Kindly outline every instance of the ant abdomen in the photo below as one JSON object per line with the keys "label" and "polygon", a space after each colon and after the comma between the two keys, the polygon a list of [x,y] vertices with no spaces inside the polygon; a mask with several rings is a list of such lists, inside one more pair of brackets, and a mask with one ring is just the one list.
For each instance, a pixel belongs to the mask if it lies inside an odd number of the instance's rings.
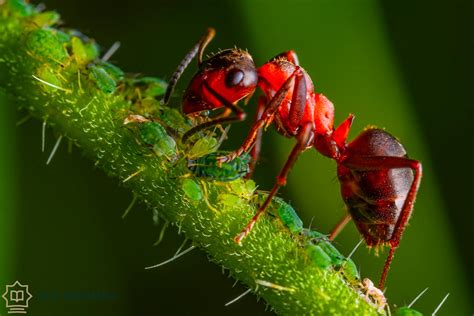
{"label": "ant abdomen", "polygon": [[[369,246],[374,246],[385,243],[391,240],[397,222],[414,178],[411,168],[385,168],[378,166],[371,167],[369,164],[363,167],[356,168],[342,162],[338,167],[338,177],[341,184],[341,193],[350,214]],[[398,140],[384,130],[372,128],[364,131],[353,141],[349,143],[346,153],[347,157],[345,160],[363,159],[367,161],[376,157],[406,157],[406,151]]]}

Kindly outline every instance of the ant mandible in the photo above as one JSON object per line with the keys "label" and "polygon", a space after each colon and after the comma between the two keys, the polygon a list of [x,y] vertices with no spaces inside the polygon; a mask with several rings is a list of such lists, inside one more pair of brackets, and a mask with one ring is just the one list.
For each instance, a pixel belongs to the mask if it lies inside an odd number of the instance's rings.
{"label": "ant mandible", "polygon": [[252,219],[235,239],[239,245],[250,232],[281,186],[285,186],[287,176],[300,154],[313,147],[323,155],[336,161],[338,178],[341,185],[341,192],[349,213],[333,229],[329,239],[333,239],[352,218],[369,247],[385,245],[390,247],[379,284],[379,289],[383,287],[394,254],[411,214],[422,175],[422,166],[419,161],[407,158],[406,151],[397,139],[382,129],[366,128],[353,142],[347,143],[347,139],[354,116],[350,115],[338,127],[334,129],[334,106],[323,94],[315,93],[311,78],[299,64],[296,52],[290,51],[280,54],[256,70],[249,53],[236,49],[224,50],[202,63],[202,52],[214,35],[214,29],[209,29],[207,33],[182,61],[171,80],[165,98],[166,103],[178,79],[193,57],[197,54],[200,67],[184,94],[183,111],[187,114],[224,107],[226,111],[220,116],[194,127],[183,135],[183,142],[196,132],[213,125],[244,120],[245,114],[236,102],[252,95],[258,85],[265,95],[259,101],[256,119],[241,147],[227,156],[218,158],[222,162],[230,161],[251,150],[254,165],[258,157],[262,129],[273,122],[280,134],[297,140],[272,189]]}

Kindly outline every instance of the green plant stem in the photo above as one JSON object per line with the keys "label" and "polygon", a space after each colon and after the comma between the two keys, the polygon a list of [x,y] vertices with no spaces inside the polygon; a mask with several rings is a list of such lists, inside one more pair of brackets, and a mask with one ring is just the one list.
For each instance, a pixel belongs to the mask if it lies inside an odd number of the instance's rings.
{"label": "green plant stem", "polygon": [[[188,173],[186,166],[185,149],[179,148],[179,158],[174,163],[156,155],[144,154],[144,147],[123,123],[132,108],[119,85],[112,94],[91,78],[89,65],[80,65],[80,60],[65,48],[63,52],[55,50],[55,46],[42,36],[48,33],[56,34],[54,29],[40,23],[38,13],[20,1],[0,1],[0,87],[13,97],[36,118],[47,121],[54,129],[59,137],[63,136],[73,140],[95,164],[109,175],[118,179],[141,200],[160,212],[160,215],[175,225],[198,247],[208,254],[213,262],[226,268],[233,277],[249,286],[253,293],[263,298],[277,313],[297,315],[321,314],[328,315],[368,315],[377,314],[376,309],[365,301],[337,272],[321,269],[312,264],[298,240],[277,220],[265,215],[240,247],[232,240],[255,212],[255,207],[249,198],[239,198],[240,203],[229,205],[221,205],[218,199],[223,193],[234,194],[236,189],[215,182],[196,180],[208,190],[204,199],[192,201],[182,190],[183,176]],[[43,30],[47,33],[39,33],[41,40],[36,40],[37,30]],[[44,78],[54,79],[53,86],[47,84],[52,82]],[[150,104],[159,107],[158,103],[152,100]]]}

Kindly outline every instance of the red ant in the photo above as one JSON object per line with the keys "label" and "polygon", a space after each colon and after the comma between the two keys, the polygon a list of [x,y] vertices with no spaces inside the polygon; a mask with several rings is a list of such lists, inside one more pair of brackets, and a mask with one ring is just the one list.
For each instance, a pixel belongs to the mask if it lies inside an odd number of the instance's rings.
{"label": "red ant", "polygon": [[256,119],[241,147],[227,156],[219,158],[221,162],[225,162],[252,150],[254,164],[258,156],[262,129],[273,122],[279,133],[297,141],[267,198],[252,219],[234,240],[239,244],[250,232],[281,186],[285,186],[287,176],[299,155],[304,151],[313,147],[323,155],[336,161],[342,196],[350,213],[340,221],[330,235],[332,240],[352,218],[369,247],[387,245],[390,249],[378,287],[383,287],[395,251],[412,212],[422,173],[422,167],[419,161],[407,158],[406,151],[398,140],[383,130],[369,127],[350,143],[346,142],[354,116],[350,116],[334,129],[334,106],[323,94],[315,93],[313,84],[308,74],[299,64],[297,56],[293,51],[283,52],[256,70],[249,53],[237,49],[225,50],[202,63],[202,52],[214,35],[212,28],[207,33],[183,60],[173,76],[165,97],[167,101],[179,77],[194,56],[198,54],[199,69],[185,93],[183,100],[183,111],[187,114],[224,107],[226,111],[219,117],[194,127],[183,136],[184,141],[196,132],[210,126],[245,119],[245,112],[236,104],[239,100],[250,97],[258,85],[265,95],[260,99]]}

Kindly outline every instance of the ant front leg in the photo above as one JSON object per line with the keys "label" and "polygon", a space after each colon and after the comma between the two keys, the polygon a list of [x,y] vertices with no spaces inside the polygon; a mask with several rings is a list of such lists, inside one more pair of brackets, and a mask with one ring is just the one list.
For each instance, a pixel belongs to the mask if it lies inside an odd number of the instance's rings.
{"label": "ant front leg", "polygon": [[390,239],[390,251],[385,263],[381,278],[378,287],[383,288],[390,266],[392,260],[396,249],[399,245],[400,240],[412,212],[417,192],[418,191],[422,175],[422,164],[418,161],[402,157],[386,156],[349,156],[341,162],[342,165],[354,171],[369,171],[384,170],[400,168],[409,168],[413,170],[414,174],[414,178],[409,190],[398,219],[395,225],[394,231]]}
{"label": "ant front leg", "polygon": [[[205,81],[204,86],[212,95],[222,103],[225,108],[230,110],[229,114],[198,125],[192,128],[185,133],[182,138],[182,142],[186,143],[189,138],[196,133],[204,129],[218,124],[236,122],[245,120],[246,114],[241,107],[228,101],[216,91]],[[227,116],[231,113],[234,113],[234,116]]]}
{"label": "ant front leg", "polygon": [[168,84],[162,103],[165,105],[168,103],[172,93],[179,79],[184,71],[191,62],[193,58],[197,55],[198,65],[199,67],[202,63],[202,58],[203,52],[215,35],[215,30],[212,28],[208,28],[207,31],[201,39],[193,47],[183,59],[173,74]]}
{"label": "ant front leg", "polygon": [[277,180],[275,184],[263,203],[259,208],[256,213],[251,220],[241,232],[234,239],[236,243],[241,244],[242,240],[249,234],[261,215],[263,214],[275,195],[276,195],[280,187],[286,185],[286,179],[289,172],[293,166],[296,161],[298,157],[308,146],[311,143],[314,136],[313,133],[313,128],[312,124],[306,124],[297,138],[298,142],[297,143],[292,150],[285,164],[277,178]]}
{"label": "ant front leg", "polygon": [[[226,156],[220,157],[217,159],[221,162],[228,162],[233,160],[237,157],[249,151],[256,143],[259,133],[261,133],[261,129],[271,123],[275,114],[283,102],[290,89],[294,79],[296,76],[295,83],[295,88],[299,86],[299,90],[304,89],[306,93],[306,83],[302,84],[301,82],[305,82],[303,72],[298,66],[294,71],[280,88],[268,104],[260,119],[255,122],[241,147],[235,151]],[[305,98],[301,98],[301,91],[294,91],[292,103],[294,107],[304,107],[306,103]]]}

